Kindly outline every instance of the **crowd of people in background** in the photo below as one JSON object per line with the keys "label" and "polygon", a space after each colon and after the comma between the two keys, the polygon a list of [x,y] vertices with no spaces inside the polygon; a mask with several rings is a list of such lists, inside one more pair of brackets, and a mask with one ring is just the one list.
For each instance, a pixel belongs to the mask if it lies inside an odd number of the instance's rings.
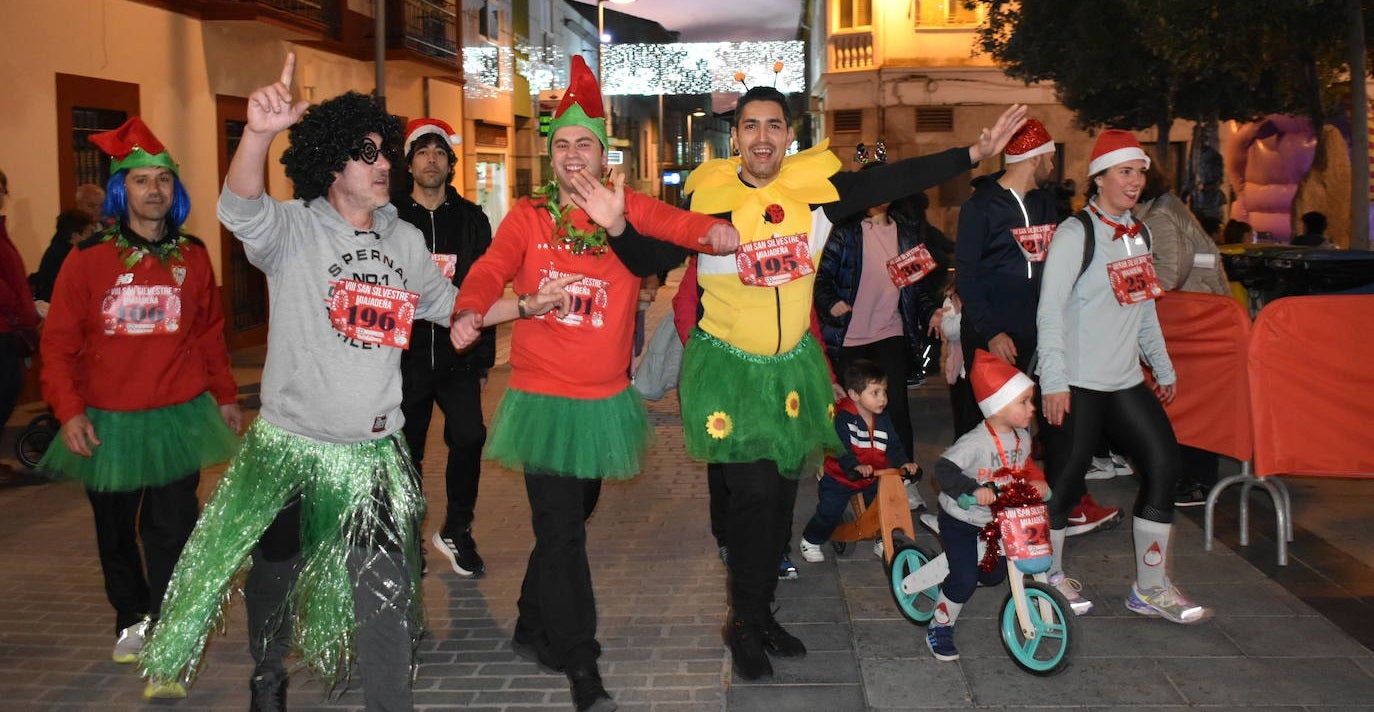
{"label": "crowd of people in background", "polygon": [[[182,228],[192,206],[170,153],[139,118],[90,139],[113,159],[108,184],[78,186],[32,275],[0,220],[0,423],[15,410],[27,358],[42,352],[42,393],[62,427],[41,467],[80,480],[92,508],[101,570],[114,616],[113,660],[140,665],[149,698],[185,697],[235,576],[245,570],[253,709],[285,709],[290,653],[329,682],[358,666],[368,710],[410,709],[425,541],[460,578],[481,578],[488,570],[473,534],[483,457],[523,473],[534,543],[521,584],[511,650],[566,678],[578,712],[615,710],[596,663],[601,651],[585,531],[605,481],[639,476],[652,433],[633,378],[644,339],[643,310],[668,271],[691,259],[662,348],[639,368],[645,382],[669,368],[679,387],[686,448],[709,472],[712,530],[728,573],[724,638],[739,678],[771,677],[773,657],[804,657],[808,647],[776,619],[777,581],[799,575],[789,556],[798,483],[818,474],[818,506],[797,541],[803,560],[815,564],[852,496],[874,497],[877,469],[904,471],[910,508],[943,538],[952,566],[925,642],[939,661],[958,660],[952,626],[977,584],[1001,580],[975,572],[976,532],[987,522],[996,487],[1024,478],[1048,501],[1053,558],[1048,579],[1080,616],[1095,608],[1066,570],[1066,537],[1118,525],[1126,513],[1094,502],[1087,481],[1134,472],[1142,491],[1130,514],[1136,577],[1122,597],[1132,612],[1186,624],[1209,617],[1166,573],[1175,507],[1200,505],[1217,479],[1218,455],[1177,443],[1164,409],[1178,388],[1153,301],[1170,290],[1231,294],[1219,247],[1257,241],[1250,224],[1195,217],[1130,132],[1101,131],[1079,196],[1075,178],[1053,183],[1055,145],[1044,125],[1013,105],[973,145],[898,161],[861,149],[852,172],[823,144],[794,154],[791,104],[776,88],[749,88],[731,117],[732,158],[707,161],[687,181],[690,211],[667,206],[608,177],[605,115],[597,82],[579,56],[549,132],[553,180],[521,200],[495,231],[481,209],[454,190],[456,131],[438,118],[401,123],[374,99],[350,92],[313,107],[293,95],[294,56],[288,56],[279,79],[251,95],[245,132],[217,202],[217,214],[266,277],[272,305],[260,416],[244,423],[229,362],[218,290],[205,245]],[[937,372],[949,384],[954,443],[923,482],[907,391]],[[952,243],[926,219],[926,190],[999,156],[1004,167],[974,179]],[[444,414],[444,517],[429,539],[420,532],[427,506],[419,475],[434,406]],[[513,322],[509,383],[488,433],[481,398],[495,360],[495,324]],[[296,201],[265,194],[267,147],[282,132]],[[1294,246],[1331,247],[1323,214],[1306,212]],[[202,513],[196,493],[202,467],[232,461]],[[359,323],[359,305],[372,305],[400,319]],[[0,172],[0,210],[11,191]],[[940,504],[928,512],[922,487]],[[21,475],[0,463],[0,479]]]}

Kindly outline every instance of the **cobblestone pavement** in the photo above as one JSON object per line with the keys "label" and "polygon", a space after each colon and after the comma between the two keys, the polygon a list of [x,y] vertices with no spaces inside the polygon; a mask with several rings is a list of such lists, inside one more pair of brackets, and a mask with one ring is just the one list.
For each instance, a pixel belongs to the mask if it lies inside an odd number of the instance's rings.
{"label": "cobblestone pavement", "polygon": [[[1198,600],[1216,607],[1216,618],[1199,626],[1180,626],[1130,613],[1122,604],[1133,574],[1129,527],[1069,540],[1068,567],[1098,608],[1078,620],[1073,662],[1064,674],[1043,679],[1020,672],[1004,654],[994,629],[1005,588],[979,590],[965,609],[958,628],[959,663],[938,663],[926,652],[921,629],[899,617],[880,565],[865,545],[818,564],[802,563],[799,580],[780,582],[778,617],[807,644],[811,654],[800,660],[775,660],[775,678],[750,684],[733,678],[720,630],[725,615],[724,571],[708,529],[704,467],[684,457],[675,393],[648,406],[658,439],[643,475],[628,483],[608,484],[589,527],[589,548],[599,606],[602,674],[622,710],[746,712],[995,709],[1078,710],[1340,710],[1374,706],[1374,655],[1225,545],[1204,553],[1198,524],[1180,516],[1174,548],[1174,577]],[[67,482],[0,490],[0,710],[244,709],[249,671],[241,598],[230,603],[223,633],[212,639],[203,673],[184,702],[144,704],[133,668],[110,662],[111,612],[104,598],[87,502],[79,488]],[[532,539],[521,478],[489,463],[484,475],[474,532],[490,573],[477,581],[458,579],[432,551],[424,591],[429,630],[419,649],[415,704],[423,710],[571,710],[566,681],[515,657],[509,647],[518,588]],[[921,462],[928,470],[951,438],[946,391],[937,383],[911,391]],[[293,677],[291,699],[295,710],[359,709],[363,699],[355,688],[331,700],[304,672]],[[443,488],[441,423],[436,416],[424,475],[428,492]],[[1130,477],[1092,485],[1100,502],[1126,506],[1135,494]],[[814,507],[815,487],[802,483],[793,531],[798,533]],[[495,368],[487,392],[488,416],[504,387],[508,366]],[[238,374],[249,403],[259,374],[248,355]],[[442,498],[434,498],[428,521],[442,521]],[[203,480],[203,499],[218,477],[213,470]],[[666,299],[651,310],[651,324],[666,309]],[[935,539],[923,532],[919,544],[938,549]],[[31,409],[19,412],[11,423],[26,421]]]}

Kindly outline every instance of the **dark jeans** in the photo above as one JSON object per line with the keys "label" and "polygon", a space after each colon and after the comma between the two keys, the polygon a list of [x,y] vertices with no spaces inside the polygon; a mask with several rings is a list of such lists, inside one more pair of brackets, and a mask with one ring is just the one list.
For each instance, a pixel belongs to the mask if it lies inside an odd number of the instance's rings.
{"label": "dark jeans", "polygon": [[866,503],[871,503],[877,491],[877,479],[872,479],[867,486],[856,490],[846,486],[827,475],[820,478],[817,485],[818,503],[816,510],[803,531],[803,538],[809,543],[820,545],[828,541],[835,528],[844,522],[844,513],[854,494],[863,494]]}
{"label": "dark jeans", "polygon": [[1007,572],[1005,557],[999,557],[997,566],[985,573],[979,569],[978,542],[981,528],[953,517],[941,508],[938,514],[940,530],[939,535],[949,569],[949,573],[941,589],[948,599],[956,603],[967,603],[979,583],[990,586],[999,584],[1005,579]]}
{"label": "dark jeans", "polygon": [[860,359],[873,360],[886,375],[888,403],[885,411],[890,417],[909,458],[914,458],[914,443],[907,387],[907,380],[910,367],[910,354],[905,336],[895,336],[875,342],[858,346],[844,346],[839,351],[839,362],[835,365],[836,375],[843,387],[844,370],[853,362]]}
{"label": "dark jeans", "polygon": [[86,490],[94,515],[96,540],[107,596],[116,613],[115,629],[116,633],[148,615],[156,618],[177,560],[194,527],[199,512],[196,492],[200,480],[199,471],[162,486],[121,492],[101,492]]}
{"label": "dark jeans", "polygon": [[1084,474],[1103,435],[1121,452],[1131,458],[1143,483],[1133,513],[1152,522],[1172,523],[1175,482],[1181,469],[1180,452],[1174,433],[1163,407],[1149,387],[1143,383],[1128,389],[1109,392],[1070,387],[1071,409],[1060,427],[1047,426],[1042,435],[1046,450],[1046,474],[1053,496],[1048,503],[1053,529],[1066,528],[1069,511],[1086,492]]}
{"label": "dark jeans", "polygon": [[18,347],[19,338],[11,333],[0,333],[0,431],[4,428],[15,407],[23,385],[24,363]]}
{"label": "dark jeans", "polygon": [[517,603],[519,616],[516,625],[516,636],[546,650],[549,662],[571,671],[595,662],[601,649],[596,639],[597,617],[590,568],[587,560],[585,523],[596,507],[602,486],[601,480],[526,471],[525,482],[535,540]]}
{"label": "dark jeans", "polygon": [[449,449],[445,473],[447,508],[442,533],[451,538],[469,529],[473,520],[479,485],[482,449],[486,439],[487,431],[483,421],[480,375],[477,371],[465,370],[439,372],[421,365],[406,368],[403,373],[403,398],[402,411],[405,419],[404,432],[416,469],[420,470],[426,451],[426,439],[436,401],[444,415],[444,441]]}
{"label": "dark jeans", "polygon": [[771,607],[778,581],[777,570],[779,555],[786,543],[797,492],[797,480],[785,478],[779,474],[777,464],[766,459],[747,463],[722,463],[722,477],[728,496],[726,511],[726,544],[729,548],[729,590],[735,620],[751,624],[760,624],[772,616]]}

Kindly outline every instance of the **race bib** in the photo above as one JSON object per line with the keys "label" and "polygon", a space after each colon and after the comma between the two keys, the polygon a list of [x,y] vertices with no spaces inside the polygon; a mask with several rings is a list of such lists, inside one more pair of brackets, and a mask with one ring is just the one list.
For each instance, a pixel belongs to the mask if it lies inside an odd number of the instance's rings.
{"label": "race bib", "polygon": [[[608,303],[608,289],[611,283],[607,280],[586,277],[566,287],[572,303],[571,309],[564,315],[558,317],[554,311],[534,318],[554,318],[561,324],[578,327],[601,328],[605,323],[605,314]],[[541,285],[550,279],[562,276],[564,273],[554,270],[544,270],[545,275],[541,281]]]}
{"label": "race bib", "polygon": [[1158,298],[1164,293],[1153,268],[1152,258],[1149,253],[1108,263],[1107,267],[1110,286],[1119,303],[1124,306]]}
{"label": "race bib", "polygon": [[1056,228],[1055,224],[1043,224],[1027,227],[1016,227],[1011,229],[1012,234],[1025,255],[1027,260],[1031,262],[1043,262],[1046,257],[1049,244]]}
{"label": "race bib", "polygon": [[433,260],[440,270],[445,279],[451,280],[456,274],[457,254],[448,254],[436,253],[431,255]]}
{"label": "race bib", "polygon": [[1027,505],[1002,509],[998,517],[1002,543],[1007,559],[1014,562],[1024,562],[1052,556],[1052,547],[1049,537],[1050,525],[1047,506],[1043,504]]}
{"label": "race bib", "polygon": [[925,245],[918,245],[886,261],[886,265],[890,279],[896,287],[901,288],[914,284],[928,275],[937,268],[937,263]]}
{"label": "race bib", "polygon": [[419,300],[419,294],[402,289],[350,280],[331,281],[332,292],[328,304],[331,324],[340,333],[356,341],[403,349],[409,349],[415,313]]}
{"label": "race bib", "polygon": [[103,330],[106,335],[140,336],[175,333],[179,330],[182,312],[180,287],[168,285],[129,285],[112,287],[102,301],[102,318]]}
{"label": "race bib", "polygon": [[736,253],[737,270],[742,283],[752,286],[771,287],[780,286],[815,272],[806,232],[792,235],[779,236],[740,245]]}

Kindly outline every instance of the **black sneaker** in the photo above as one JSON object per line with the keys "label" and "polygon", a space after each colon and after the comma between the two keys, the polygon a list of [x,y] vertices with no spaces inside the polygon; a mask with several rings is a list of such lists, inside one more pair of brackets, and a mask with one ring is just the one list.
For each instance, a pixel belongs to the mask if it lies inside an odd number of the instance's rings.
{"label": "black sneaker", "polygon": [[745,680],[753,680],[774,675],[771,663],[765,651],[762,631],[758,626],[736,621],[729,624],[726,630],[726,639],[731,652],[733,666],[737,674]]}
{"label": "black sneaker", "polygon": [[282,712],[286,710],[287,687],[289,678],[284,672],[257,674],[250,679],[251,698],[250,703],[250,712]]}
{"label": "black sneaker", "polygon": [[594,663],[589,667],[583,666],[576,670],[568,673],[568,677],[576,710],[580,712],[613,712],[619,708],[604,688],[599,672]]}
{"label": "black sneaker", "polygon": [[553,673],[560,673],[564,671],[564,666],[553,662],[549,656],[546,642],[525,636],[517,630],[511,641],[511,647],[513,652],[522,659],[537,664],[543,671]]}
{"label": "black sneaker", "polygon": [[1194,486],[1185,490],[1177,491],[1174,498],[1174,505],[1177,507],[1193,507],[1205,505],[1207,498],[1207,493],[1199,486]]}
{"label": "black sneaker", "polygon": [[784,629],[772,615],[768,619],[760,629],[761,636],[765,650],[773,656],[787,658],[804,657],[807,653],[804,643]]}
{"label": "black sneaker", "polygon": [[455,536],[446,536],[441,532],[436,532],[433,536],[431,541],[437,549],[449,562],[454,572],[463,577],[480,578],[485,574],[483,561],[477,552],[475,542],[471,536],[470,531],[465,531]]}

